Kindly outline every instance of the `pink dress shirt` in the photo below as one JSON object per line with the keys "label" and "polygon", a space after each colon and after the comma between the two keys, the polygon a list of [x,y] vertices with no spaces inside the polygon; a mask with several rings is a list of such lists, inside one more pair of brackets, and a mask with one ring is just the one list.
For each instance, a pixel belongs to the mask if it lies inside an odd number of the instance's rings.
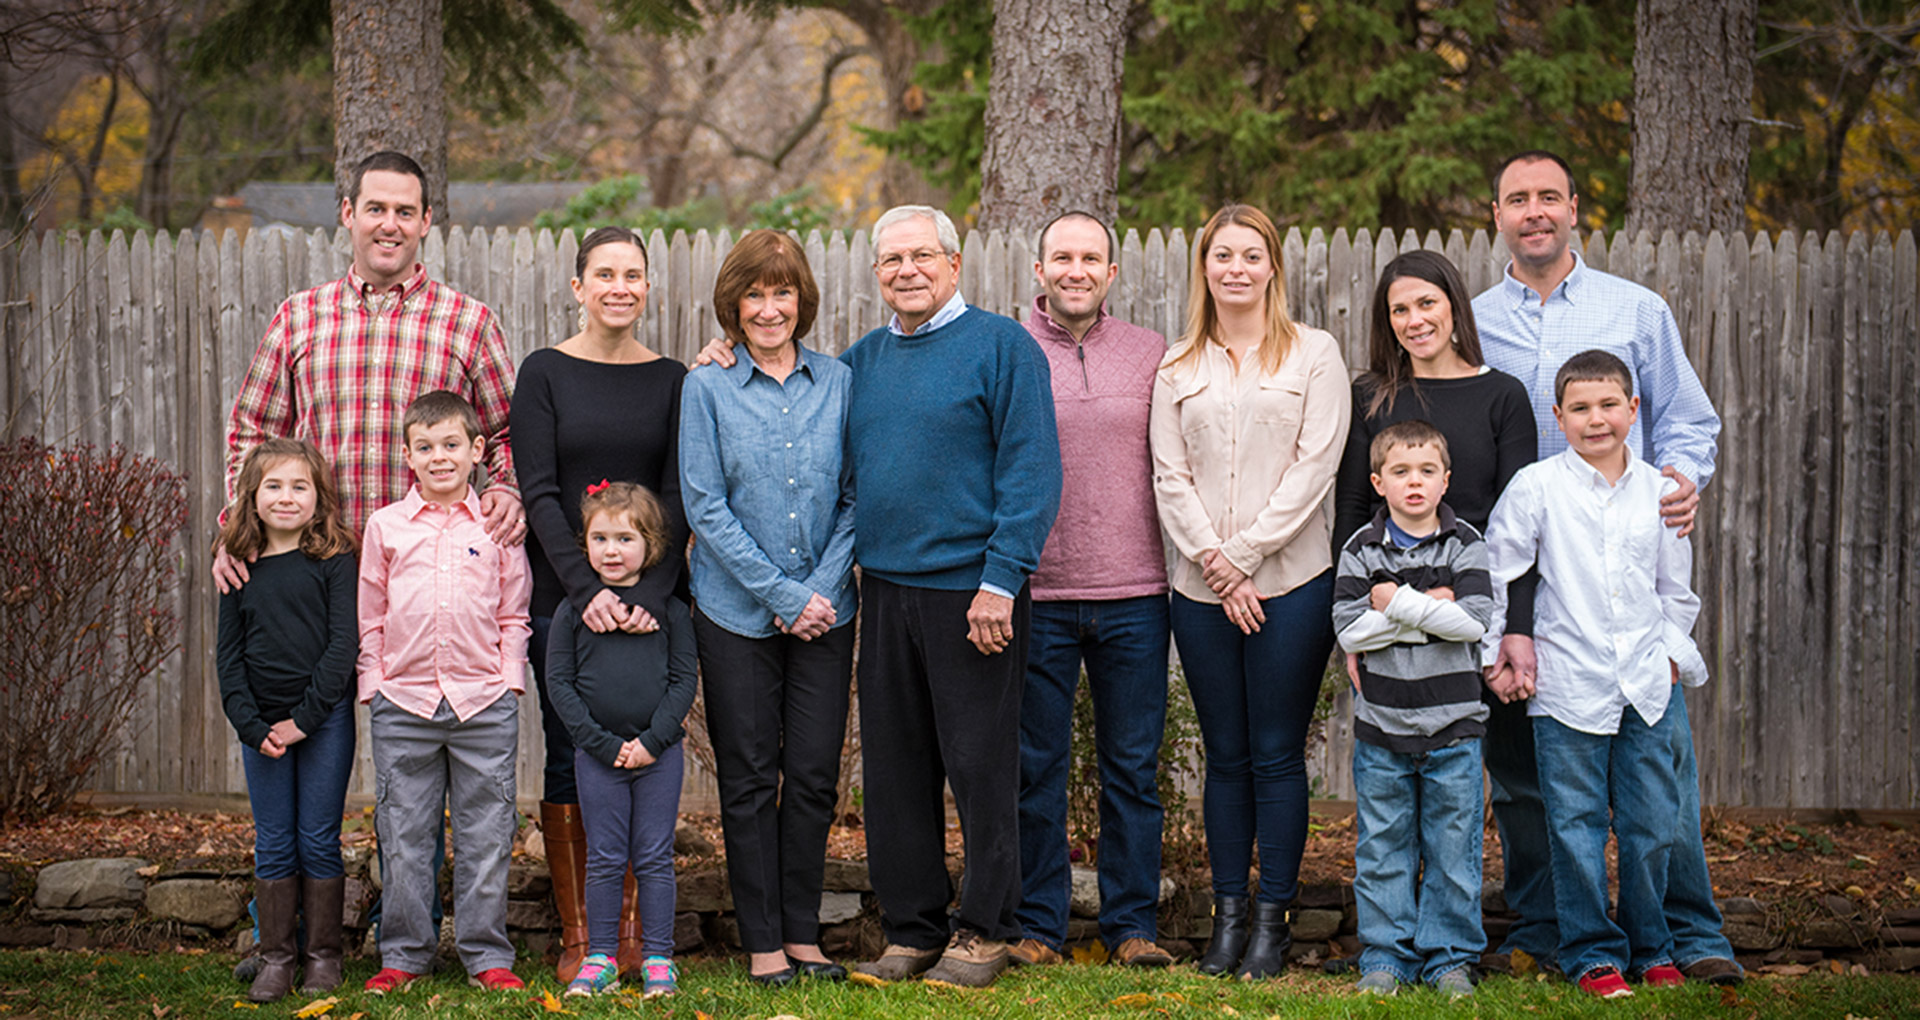
{"label": "pink dress shirt", "polygon": [[529,628],[527,608],[532,583],[523,549],[501,546],[488,539],[478,499],[470,487],[464,500],[448,508],[426,501],[413,486],[402,500],[375,511],[368,520],[360,559],[358,693],[363,704],[379,693],[405,711],[431,719],[443,697],[462,722],[486,708],[506,692],[523,693]]}

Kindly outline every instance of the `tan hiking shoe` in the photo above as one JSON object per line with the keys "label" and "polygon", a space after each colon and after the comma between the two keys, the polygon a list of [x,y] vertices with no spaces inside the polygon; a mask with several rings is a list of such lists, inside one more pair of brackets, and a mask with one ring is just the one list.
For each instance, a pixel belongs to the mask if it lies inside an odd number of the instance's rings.
{"label": "tan hiking shoe", "polygon": [[847,979],[854,983],[878,987],[914,977],[926,971],[940,959],[943,950],[937,948],[922,950],[890,943],[876,960],[856,964]]}
{"label": "tan hiking shoe", "polygon": [[935,985],[966,988],[987,987],[1009,964],[1010,954],[1006,943],[989,939],[972,929],[962,929],[955,932],[940,959],[924,976],[925,982]]}
{"label": "tan hiking shoe", "polygon": [[1058,952],[1039,940],[1031,938],[1025,938],[1008,949],[1009,961],[1013,966],[1034,966],[1059,964],[1065,962],[1064,957]]}
{"label": "tan hiking shoe", "polygon": [[1124,966],[1152,968],[1167,967],[1174,961],[1172,955],[1152,941],[1142,937],[1134,937],[1123,940],[1110,954],[1110,960]]}

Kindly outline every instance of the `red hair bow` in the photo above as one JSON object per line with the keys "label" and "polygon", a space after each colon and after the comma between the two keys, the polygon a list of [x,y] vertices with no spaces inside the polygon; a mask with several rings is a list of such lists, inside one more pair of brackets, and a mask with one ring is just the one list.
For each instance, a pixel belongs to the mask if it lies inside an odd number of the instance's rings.
{"label": "red hair bow", "polygon": [[589,484],[586,489],[586,496],[594,496],[604,491],[610,487],[610,483],[607,479],[603,478],[598,484]]}

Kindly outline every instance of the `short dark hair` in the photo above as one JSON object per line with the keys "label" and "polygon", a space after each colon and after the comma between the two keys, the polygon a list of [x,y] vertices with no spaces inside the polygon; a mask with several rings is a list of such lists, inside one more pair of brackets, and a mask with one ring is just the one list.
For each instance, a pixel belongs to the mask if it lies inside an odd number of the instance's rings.
{"label": "short dark hair", "polygon": [[1053,226],[1065,220],[1080,219],[1093,223],[1101,228],[1107,239],[1107,257],[1109,264],[1117,262],[1117,248],[1115,232],[1113,228],[1092,214],[1079,210],[1069,210],[1056,215],[1043,226],[1039,233],[1037,241],[1037,259],[1043,263],[1046,259],[1046,239]]}
{"label": "short dark hair", "polygon": [[619,243],[631,244],[640,250],[643,263],[650,273],[650,266],[645,245],[639,231],[622,226],[604,226],[589,232],[582,240],[576,256],[574,277],[581,280],[584,276],[589,254],[592,250],[605,245]]}
{"label": "short dark hair", "polygon": [[409,441],[410,430],[414,427],[428,428],[450,420],[459,420],[469,440],[481,438],[481,426],[475,409],[463,396],[448,390],[434,390],[415,398],[406,408],[402,422],[403,443]]}
{"label": "short dark hair", "polygon": [[408,174],[416,178],[420,185],[421,207],[423,211],[430,208],[430,196],[426,172],[416,160],[402,153],[391,150],[383,150],[368,156],[355,165],[349,175],[347,197],[349,205],[356,206],[365,174],[370,171],[381,171]]}
{"label": "short dark hair", "polygon": [[756,283],[793,287],[797,292],[798,306],[792,339],[797,342],[810,332],[819,308],[819,289],[800,245],[781,230],[761,229],[748,232],[728,253],[715,277],[713,296],[714,313],[726,336],[737,345],[746,340],[738,309],[742,298]]}
{"label": "short dark hair", "polygon": [[1491,182],[1494,202],[1498,203],[1501,199],[1500,191],[1504,172],[1514,164],[1549,161],[1559,166],[1567,178],[1567,199],[1577,198],[1577,188],[1573,171],[1566,160],[1554,152],[1536,149],[1523,151],[1509,156],[1496,167],[1491,177]]}
{"label": "short dark hair", "polygon": [[646,543],[646,552],[641,565],[643,570],[662,562],[668,553],[670,534],[663,505],[650,490],[634,482],[602,482],[588,487],[580,502],[581,540],[584,547],[586,531],[594,516],[601,513],[624,515]]}
{"label": "short dark hair", "polygon": [[1445,435],[1434,425],[1424,420],[1411,419],[1390,425],[1374,436],[1369,449],[1370,467],[1372,472],[1376,474],[1383,468],[1388,453],[1395,447],[1435,446],[1439,453],[1443,469],[1451,470],[1450,453]]}
{"label": "short dark hair", "polygon": [[1633,382],[1629,367],[1617,356],[1602,349],[1591,349],[1574,354],[1556,372],[1554,384],[1555,407],[1561,404],[1566,386],[1573,381],[1618,381],[1628,399],[1633,396]]}

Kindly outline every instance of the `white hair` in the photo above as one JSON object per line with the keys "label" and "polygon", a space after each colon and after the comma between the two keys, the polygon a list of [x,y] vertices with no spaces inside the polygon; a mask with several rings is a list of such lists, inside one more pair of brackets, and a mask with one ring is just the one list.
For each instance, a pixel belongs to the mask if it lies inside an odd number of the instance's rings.
{"label": "white hair", "polygon": [[904,205],[891,208],[881,215],[872,228],[870,240],[873,246],[877,247],[880,236],[888,227],[915,217],[930,219],[934,224],[939,242],[947,254],[958,254],[961,250],[957,230],[951,218],[939,209],[924,205]]}

